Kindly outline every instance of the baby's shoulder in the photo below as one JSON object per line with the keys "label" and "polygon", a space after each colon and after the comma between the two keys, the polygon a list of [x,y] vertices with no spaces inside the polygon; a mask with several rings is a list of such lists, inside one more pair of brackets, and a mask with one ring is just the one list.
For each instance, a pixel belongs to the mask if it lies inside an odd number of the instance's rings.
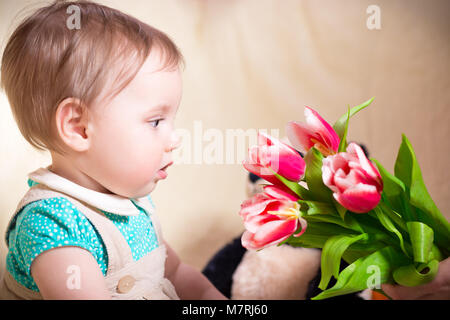
{"label": "baby's shoulder", "polygon": [[54,217],[65,218],[70,218],[70,214],[71,215],[79,213],[78,209],[70,201],[70,200],[64,197],[53,197],[51,198],[41,199],[29,203],[23,207],[21,209],[17,216],[17,221],[22,220],[26,218],[37,218],[42,216],[50,218]]}
{"label": "baby's shoulder", "polygon": [[61,197],[52,197],[54,198],[41,199],[27,204],[20,210],[15,218],[15,223],[11,224],[10,232],[12,228],[18,233],[37,233],[42,234],[47,233],[51,234],[56,233],[82,233],[86,227],[91,227],[87,219],[67,198]]}
{"label": "baby's shoulder", "polygon": [[96,233],[95,229],[84,215],[67,198],[61,197],[54,197],[30,202],[21,209],[16,216],[15,220],[8,229],[6,237],[9,249],[10,261],[14,261],[29,276],[32,261],[40,254],[45,251],[58,247],[65,246],[74,246],[83,248],[92,253],[102,267],[102,271],[106,270],[104,266],[104,251],[101,240]]}

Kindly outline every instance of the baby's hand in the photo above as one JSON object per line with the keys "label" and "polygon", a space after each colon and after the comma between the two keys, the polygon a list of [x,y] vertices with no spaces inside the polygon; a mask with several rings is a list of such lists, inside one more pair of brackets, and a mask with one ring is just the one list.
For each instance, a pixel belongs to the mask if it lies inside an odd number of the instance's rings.
{"label": "baby's hand", "polygon": [[175,287],[180,299],[185,300],[226,300],[227,298],[215,288],[212,284],[204,275],[194,268],[182,262],[181,261],[173,249],[166,243],[165,243],[167,250],[167,258],[165,268],[165,275],[172,283]]}

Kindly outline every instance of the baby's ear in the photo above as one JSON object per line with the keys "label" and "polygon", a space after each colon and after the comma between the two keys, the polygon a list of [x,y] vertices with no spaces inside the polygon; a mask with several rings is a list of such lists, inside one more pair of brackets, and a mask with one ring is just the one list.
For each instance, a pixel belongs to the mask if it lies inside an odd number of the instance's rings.
{"label": "baby's ear", "polygon": [[86,132],[88,124],[88,110],[86,105],[82,104],[79,99],[73,98],[66,98],[58,105],[55,117],[56,125],[56,129],[60,139],[73,151],[82,152],[87,150],[89,146],[90,140]]}

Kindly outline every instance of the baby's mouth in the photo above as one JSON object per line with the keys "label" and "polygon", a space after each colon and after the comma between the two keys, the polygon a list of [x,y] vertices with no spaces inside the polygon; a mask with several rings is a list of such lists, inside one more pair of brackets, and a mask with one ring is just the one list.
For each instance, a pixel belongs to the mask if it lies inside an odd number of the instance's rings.
{"label": "baby's mouth", "polygon": [[165,171],[167,168],[173,164],[173,162],[168,163],[166,166],[165,166],[160,169],[161,170]]}
{"label": "baby's mouth", "polygon": [[165,166],[161,168],[158,172],[158,176],[160,179],[164,179],[167,178],[168,175],[166,171],[165,171],[169,166],[173,164],[173,162],[168,163],[166,166]]}

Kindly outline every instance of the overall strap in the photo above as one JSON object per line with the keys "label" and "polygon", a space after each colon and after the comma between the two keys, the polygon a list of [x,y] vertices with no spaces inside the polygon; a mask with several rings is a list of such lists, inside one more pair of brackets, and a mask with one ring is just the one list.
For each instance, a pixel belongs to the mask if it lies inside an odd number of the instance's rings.
{"label": "overall strap", "polygon": [[133,199],[133,202],[137,205],[144,209],[148,214],[148,215],[151,220],[157,237],[158,242],[159,246],[164,244],[163,239],[163,237],[161,225],[158,217],[152,204],[148,198],[146,197],[145,197],[137,199]]}

